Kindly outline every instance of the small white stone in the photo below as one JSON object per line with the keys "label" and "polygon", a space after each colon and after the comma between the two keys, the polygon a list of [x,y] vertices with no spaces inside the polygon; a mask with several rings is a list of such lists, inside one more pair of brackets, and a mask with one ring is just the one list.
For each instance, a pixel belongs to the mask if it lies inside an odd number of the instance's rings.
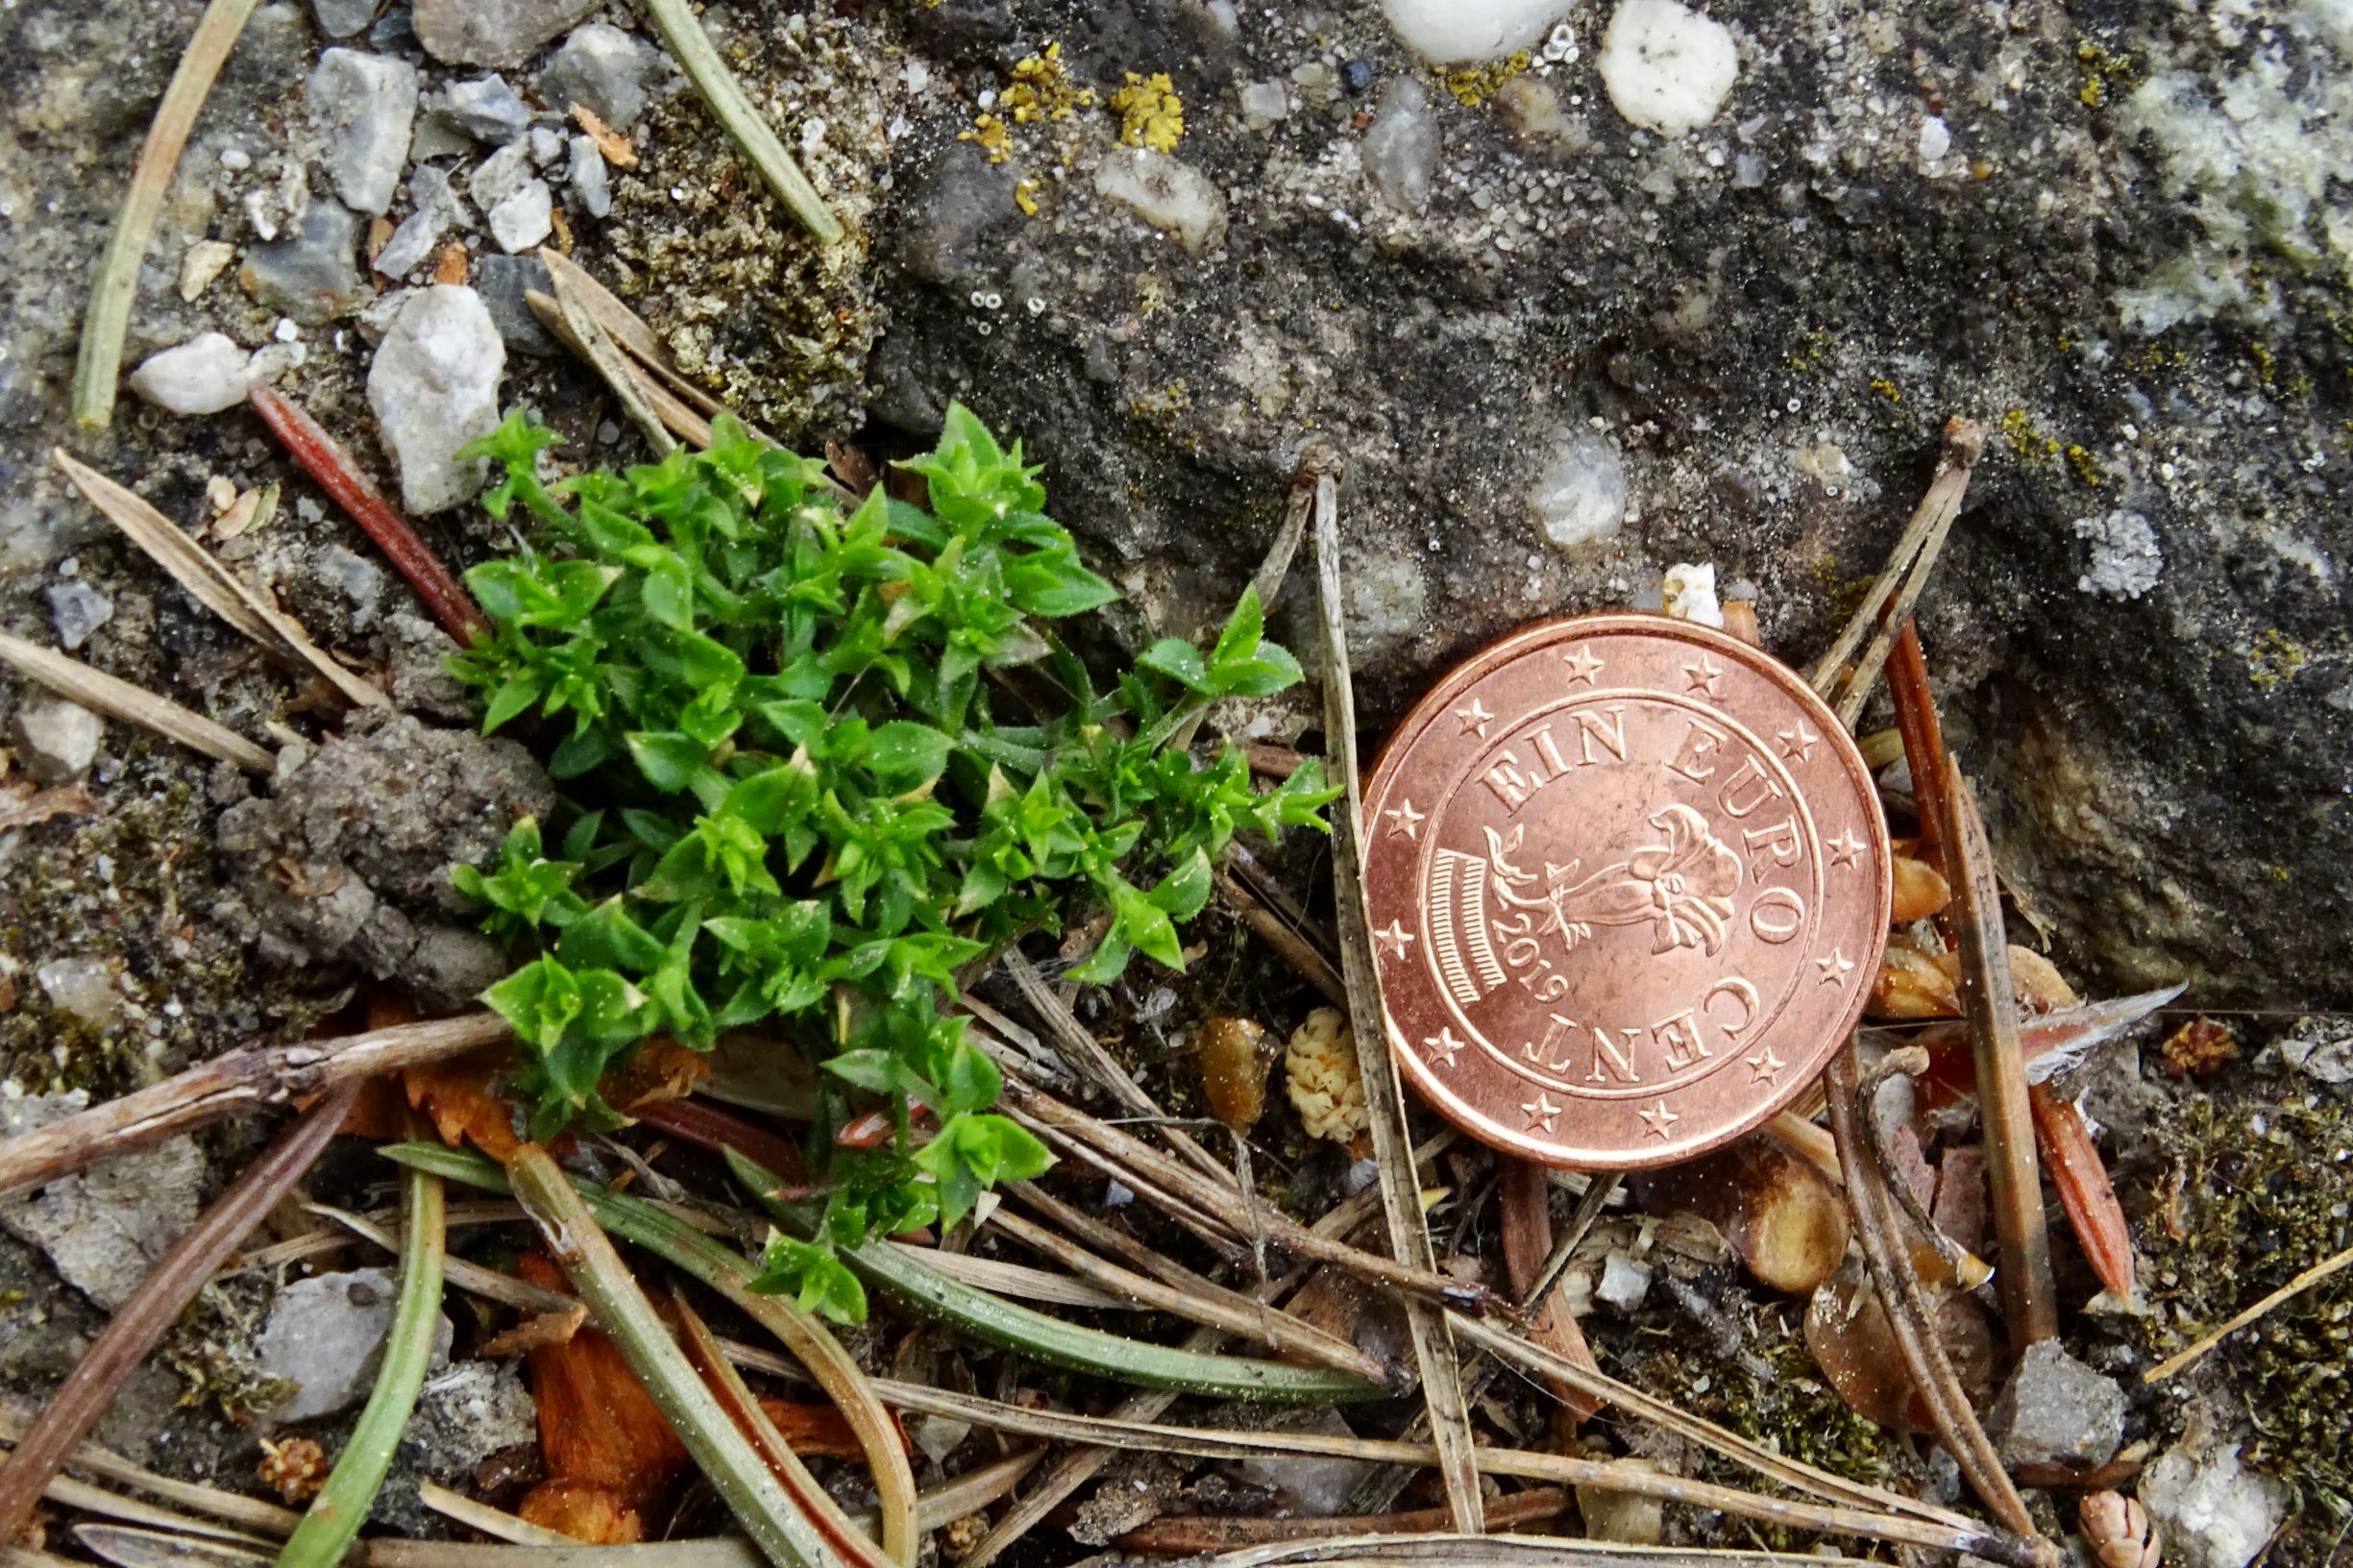
{"label": "small white stone", "polygon": [[603,217],[610,212],[612,206],[607,166],[600,146],[594,138],[584,134],[571,137],[568,180],[582,208],[593,217]]}
{"label": "small white stone", "polygon": [[47,961],[36,968],[35,977],[53,1007],[79,1019],[91,1027],[102,1029],[115,1021],[121,1010],[122,996],[114,986],[112,972],[105,960],[86,956],[69,956]]}
{"label": "small white stone", "polygon": [[12,738],[19,764],[35,782],[45,786],[66,785],[80,780],[93,764],[104,727],[98,714],[64,699],[35,700],[19,710],[12,723]]}
{"label": "small white stone", "polygon": [[1564,551],[1614,537],[1625,520],[1628,495],[1623,464],[1616,443],[1587,429],[1573,427],[1561,429],[1554,438],[1551,456],[1529,494],[1529,502],[1547,539]]}
{"label": "small white stone", "polygon": [[546,182],[535,178],[487,210],[486,217],[493,237],[502,250],[511,255],[531,249],[548,239],[552,228],[552,195]]}
{"label": "small white stone", "polygon": [[1287,117],[1288,110],[1287,96],[1281,84],[1274,82],[1255,82],[1244,86],[1240,93],[1240,104],[1245,125],[1252,130],[1263,130]]}
{"label": "small white stone", "polygon": [[1738,52],[1730,32],[1721,24],[1673,0],[1622,0],[1605,34],[1599,68],[1611,102],[1630,123],[1676,137],[1709,122],[1724,103],[1738,76]]}
{"label": "small white stone", "polygon": [[[280,1290],[255,1349],[260,1372],[294,1385],[293,1395],[267,1412],[276,1423],[304,1421],[333,1413],[357,1402],[373,1385],[392,1321],[399,1285],[389,1270],[372,1268],[299,1280]],[[447,1317],[437,1323],[435,1360],[444,1359],[453,1331]]]}
{"label": "small white stone", "polygon": [[1367,179],[1385,204],[1402,212],[1419,213],[1427,208],[1442,151],[1442,137],[1437,117],[1431,110],[1428,91],[1414,78],[1403,77],[1393,80],[1383,91],[1380,109],[1364,138],[1360,158]]}
{"label": "small white stone", "polygon": [[487,476],[483,460],[456,458],[458,449],[497,428],[498,390],[504,364],[504,346],[486,306],[472,288],[438,283],[419,290],[404,301],[370,367],[367,393],[388,453],[399,471],[404,503],[413,513],[434,513],[474,498]]}
{"label": "small white stone", "polygon": [[1605,1258],[1603,1276],[1595,1289],[1597,1299],[1623,1311],[1630,1311],[1639,1306],[1647,1294],[1652,1279],[1652,1271],[1621,1250],[1612,1250]]}
{"label": "small white stone", "polygon": [[1098,193],[1123,205],[1154,226],[1174,233],[1189,254],[1199,255],[1213,251],[1222,243],[1228,220],[1224,196],[1213,181],[1192,166],[1153,149],[1122,147],[1104,157],[1093,181]]}
{"label": "small white stone", "polygon": [[207,239],[192,244],[184,258],[178,289],[184,302],[193,303],[226,268],[234,256],[234,248],[230,242]]}
{"label": "small white stone", "polygon": [[307,84],[307,100],[325,147],[328,165],[341,199],[357,210],[381,216],[388,208],[408,155],[418,95],[416,67],[399,59],[344,48],[325,50]]}
{"label": "small white stone", "polygon": [[1928,116],[1923,120],[1918,140],[1918,156],[1924,163],[1934,163],[1942,159],[1950,150],[1951,135],[1946,121],[1941,116]]}
{"label": "small white stone", "polygon": [[1567,0],[1384,0],[1384,10],[1390,25],[1404,42],[1432,64],[1444,65],[1498,59],[1533,46],[1569,8]]}
{"label": "small white stone", "polygon": [[1679,563],[1667,569],[1663,584],[1663,609],[1668,616],[1723,630],[1725,623],[1715,585],[1715,569],[1712,563],[1696,564]]}
{"label": "small white stone", "polygon": [[208,332],[149,357],[131,375],[130,385],[142,399],[175,413],[194,415],[219,412],[242,402],[247,392],[249,355],[220,332]]}

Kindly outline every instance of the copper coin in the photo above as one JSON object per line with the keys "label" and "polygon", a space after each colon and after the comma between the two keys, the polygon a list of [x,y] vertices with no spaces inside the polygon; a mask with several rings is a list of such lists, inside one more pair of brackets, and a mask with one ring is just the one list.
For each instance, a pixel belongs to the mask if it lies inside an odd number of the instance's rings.
{"label": "copper coin", "polygon": [[1794,671],[1723,633],[1654,615],[1609,614],[1545,623],[1519,630],[1454,671],[1408,715],[1382,754],[1365,792],[1365,889],[1392,1049],[1418,1094],[1473,1137],[1533,1161],[1586,1169],[1632,1169],[1688,1159],[1755,1129],[1812,1082],[1858,1018],[1886,940],[1893,886],[1887,833],[1868,771],[1845,729]]}

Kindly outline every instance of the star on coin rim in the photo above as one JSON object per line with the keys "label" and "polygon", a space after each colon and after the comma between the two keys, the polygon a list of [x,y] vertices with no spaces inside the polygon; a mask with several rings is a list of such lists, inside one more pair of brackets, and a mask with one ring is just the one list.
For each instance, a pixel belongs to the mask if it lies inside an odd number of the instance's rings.
{"label": "star on coin rim", "polygon": [[[1461,1108],[1433,1064],[1408,1042],[1392,1014],[1385,1020],[1389,1041],[1410,1088],[1450,1120],[1482,1141],[1546,1164],[1589,1170],[1632,1170],[1685,1162],[1750,1134],[1797,1097],[1859,1021],[1870,987],[1841,981],[1875,971],[1892,906],[1892,851],[1874,782],[1846,730],[1796,671],[1720,631],[1653,614],[1613,612],[1551,620],[1523,626],[1466,658],[1431,689],[1396,726],[1368,777],[1363,796],[1368,822],[1385,808],[1388,780],[1414,744],[1440,722],[1480,739],[1501,716],[1487,713],[1472,688],[1503,665],[1557,644],[1624,633],[1680,641],[1698,657],[1679,674],[1703,676],[1692,695],[1703,700],[1722,700],[1709,688],[1729,672],[1709,655],[1716,655],[1757,672],[1793,700],[1812,740],[1804,753],[1826,747],[1842,765],[1856,799],[1865,803],[1863,841],[1851,831],[1815,841],[1826,870],[1863,863],[1878,870],[1871,946],[1858,960],[1834,947],[1832,965],[1845,964],[1832,987],[1847,997],[1840,1022],[1817,1043],[1786,1062],[1767,1048],[1763,1062],[1747,1064],[1752,1085],[1768,1090],[1744,1112],[1685,1141],[1663,1130],[1687,1118],[1662,1098],[1644,1117],[1645,1129],[1637,1143],[1618,1148],[1569,1147],[1523,1133]],[[1609,682],[1585,679],[1571,649],[1561,649],[1571,683],[1587,690]],[[1460,707],[1466,696],[1484,723],[1465,724]],[[1433,823],[1443,812],[1443,800],[1418,814]],[[1392,913],[1385,932],[1403,930]],[[1787,739],[1767,730],[1768,742]]]}

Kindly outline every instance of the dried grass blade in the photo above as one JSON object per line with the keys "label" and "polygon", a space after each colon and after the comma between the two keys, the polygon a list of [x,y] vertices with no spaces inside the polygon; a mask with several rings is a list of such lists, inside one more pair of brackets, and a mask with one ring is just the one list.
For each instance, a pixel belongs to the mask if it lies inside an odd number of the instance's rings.
{"label": "dried grass blade", "polygon": [[2120,1302],[2132,1303],[2137,1295],[2136,1262],[2127,1219],[2115,1193],[2096,1144],[2075,1105],[2055,1095],[2045,1084],[2029,1084],[2028,1094],[2038,1150],[2083,1252],[2103,1287]]}
{"label": "dried grass blade", "polygon": [[703,30],[687,0],[645,0],[647,9],[671,54],[677,60],[712,111],[777,196],[821,245],[831,246],[844,238],[843,227],[743,90]]}
{"label": "dried grass blade", "polygon": [[885,1568],[892,1562],[852,1523],[841,1507],[807,1469],[723,1352],[717,1340],[683,1294],[674,1286],[672,1308],[685,1349],[711,1392],[773,1474],[846,1561],[861,1568]]}
{"label": "dried grass blade", "polygon": [[2348,1248],[2304,1270],[2285,1284],[2190,1346],[2144,1374],[2144,1384],[2153,1384],[2174,1375],[2211,1351],[2229,1335],[2260,1319],[2290,1300],[2353,1264],[2353,1248]]}
{"label": "dried grass blade", "polygon": [[[1113,1451],[1099,1446],[1081,1446],[1064,1455],[1050,1472],[1007,1512],[958,1567],[986,1568],[1101,1470],[1113,1458]],[[1377,1205],[1378,1195],[1369,1188],[1335,1207],[1312,1225],[1311,1230],[1322,1237],[1345,1237],[1367,1220]],[[1134,1395],[1114,1409],[1115,1417],[1137,1421],[1155,1420],[1174,1405],[1175,1395],[1155,1391]],[[1304,1268],[1279,1278],[1260,1281],[1249,1293],[1253,1301],[1272,1305],[1308,1275]],[[1451,1128],[1430,1139],[1415,1153],[1416,1169],[1424,1169],[1456,1139]],[[1183,1342],[1184,1349],[1212,1354],[1224,1346],[1225,1336],[1212,1330],[1199,1330]]]}
{"label": "dried grass blade", "polygon": [[115,401],[123,343],[147,245],[196,117],[258,0],[211,0],[183,53],[143,142],[107,243],[84,323],[72,390],[76,424],[93,429],[109,425]]}
{"label": "dried grass blade", "polygon": [[1256,896],[1241,881],[1222,870],[1214,877],[1214,887],[1227,903],[1240,914],[1252,929],[1331,1001],[1344,1007],[1348,1001],[1344,981],[1328,957]]}
{"label": "dried grass blade", "polygon": [[[847,1418],[866,1456],[882,1508],[884,1551],[898,1562],[911,1561],[918,1543],[917,1490],[905,1450],[873,1384],[831,1333],[786,1299],[750,1290],[751,1271],[741,1257],[667,1208],[579,1182],[575,1184],[603,1225],[701,1280],[778,1338]],[[505,1171],[481,1156],[424,1143],[380,1146],[379,1153],[397,1163],[420,1166],[477,1188],[501,1192],[510,1190]]]}
{"label": "dried grass blade", "polygon": [[[632,360],[624,360],[632,392],[651,407],[669,432],[698,450],[707,450],[714,440],[711,423]],[[586,341],[576,331],[553,296],[528,289],[525,300],[542,325],[573,353],[602,374]]]}
{"label": "dried grass blade", "polygon": [[1851,1481],[1771,1450],[1605,1374],[1592,1374],[1550,1350],[1499,1327],[1458,1315],[1455,1327],[1458,1336],[1509,1364],[1579,1386],[1609,1406],[1709,1450],[1772,1481],[1847,1507],[1902,1513],[1953,1528],[1973,1523],[1963,1515],[1883,1488]]}
{"label": "dried grass blade", "polygon": [[1949,758],[1944,839],[1952,888],[1963,1001],[1974,1046],[1977,1096],[1986,1150],[1988,1191],[2000,1251],[1997,1281],[2014,1353],[2056,1335],[2056,1291],[2048,1245],[2027,1084],[2020,1055],[2016,1006],[1995,867],[1981,820],[1966,781]]}
{"label": "dried grass blade", "polygon": [[347,702],[359,707],[388,707],[391,701],[381,691],[352,673],[312,643],[305,630],[265,596],[240,580],[199,544],[135,493],[73,458],[61,448],[52,450],[52,462],[95,508],[207,608],[276,658],[327,681]]}
{"label": "dried grass blade", "polygon": [[1395,1370],[1380,1359],[1310,1324],[1256,1304],[1234,1305],[1227,1293],[1204,1281],[1202,1290],[1187,1290],[1108,1262],[1000,1205],[987,1222],[1103,1288],[1118,1293],[1137,1303],[1261,1344],[1277,1353],[1352,1374],[1375,1384],[1391,1381]]}
{"label": "dried grass blade", "polygon": [[1125,1133],[1042,1092],[1008,1069],[1005,1080],[1005,1109],[1027,1127],[1073,1153],[1096,1153],[1125,1181],[1130,1175],[1173,1198],[1181,1206],[1195,1205],[1237,1237],[1262,1231],[1267,1240],[1299,1258],[1331,1262],[1411,1294],[1481,1311],[1501,1310],[1503,1305],[1486,1288],[1358,1248],[1311,1230],[1269,1203],[1238,1195],[1232,1187],[1210,1179]]}
{"label": "dried grass blade", "polygon": [[92,1342],[0,1470],[0,1541],[18,1540],[47,1482],[68,1459],[125,1383],[212,1274],[295,1185],[338,1130],[357,1094],[356,1083],[332,1089],[282,1133],[159,1259],[152,1271]]}
{"label": "dried grass blade", "polygon": [[766,1560],[748,1541],[731,1537],[594,1546],[564,1538],[549,1543],[486,1545],[461,1542],[408,1540],[386,1537],[366,1541],[360,1560],[368,1568],[757,1568]]}
{"label": "dried grass blade", "polygon": [[276,755],[211,720],[57,651],[0,631],[0,661],[52,691],[99,713],[139,726],[194,750],[254,772],[267,773],[275,769]]}
{"label": "dried grass blade", "polygon": [[[1958,513],[1974,465],[1984,449],[1984,429],[1974,422],[1956,418],[1948,422],[1937,470],[1926,494],[1891,554],[1889,564],[1845,628],[1808,674],[1815,691],[1830,701],[1845,726],[1853,728],[1895,637],[1906,623]],[[1868,637],[1871,645],[1856,656]]]}
{"label": "dried grass blade", "polygon": [[[1335,1538],[1358,1540],[1396,1533],[1436,1533],[1450,1530],[1448,1510],[1434,1508],[1393,1513],[1297,1518],[1204,1515],[1164,1515],[1117,1537],[1115,1544],[1128,1553],[1178,1557],[1235,1552],[1257,1546]],[[1488,1504],[1487,1516],[1490,1526],[1506,1528],[1550,1518],[1566,1508],[1569,1493],[1559,1487],[1536,1487],[1501,1497]]]}
{"label": "dried grass blade", "polygon": [[713,1485],[763,1554],[781,1568],[818,1568],[836,1559],[827,1543],[706,1388],[651,1307],[581,1195],[545,1149],[528,1142],[517,1150],[506,1166],[514,1193],[538,1224],[544,1242],[672,1426]]}
{"label": "dried grass blade", "polygon": [[[1886,674],[1902,750],[1910,771],[1920,833],[1919,857],[1942,871],[1948,866],[1942,840],[1948,808],[1945,784],[1948,760],[1916,623],[1906,618],[1891,653]],[[1941,912],[1940,927],[1949,927],[1949,910]]]}
{"label": "dried grass blade", "polygon": [[1278,1564],[1313,1564],[1325,1568],[1354,1568],[1358,1563],[1387,1568],[1422,1564],[1458,1568],[1467,1560],[1487,1568],[1819,1568],[1822,1557],[1764,1551],[1679,1548],[1532,1536],[1415,1535],[1407,1537],[1333,1539],[1227,1553],[1215,1559],[1220,1568],[1271,1568]]}
{"label": "dried grass blade", "polygon": [[[1619,1460],[1598,1460],[1483,1446],[1473,1456],[1481,1473],[1561,1484],[1593,1486],[1714,1509],[1786,1527],[1957,1551],[1961,1550],[2022,1565],[2035,1561],[2025,1543],[1972,1521],[1944,1522],[1907,1513],[1781,1499],[1687,1479]],[[1174,1426],[1034,1409],[922,1385],[883,1380],[877,1386],[897,1407],[1028,1435],[1216,1459],[1233,1459],[1271,1454],[1327,1457],[1429,1468],[1438,1459],[1431,1445],[1299,1433],[1253,1432]]]}
{"label": "dried grass blade", "polygon": [[1961,1387],[1900,1234],[1884,1173],[1874,1159],[1860,1124],[1870,1107],[1859,1102],[1862,1091],[1859,1055],[1851,1038],[1832,1057],[1826,1077],[1831,1124],[1847,1172],[1846,1189],[1855,1236],[1913,1383],[1929,1409],[1940,1438],[1970,1484],[2004,1527],[2031,1536],[2036,1529]]}
{"label": "dried grass blade", "polygon": [[[71,1469],[136,1489],[252,1533],[282,1537],[292,1533],[302,1517],[295,1511],[264,1501],[155,1473],[94,1442],[85,1441],[74,1450],[66,1462]],[[12,1408],[0,1412],[0,1440],[12,1446],[30,1424],[31,1404],[10,1401]]]}
{"label": "dried grass blade", "polygon": [[[562,279],[576,291],[580,302],[619,347],[704,416],[714,416],[725,409],[720,401],[682,377],[648,324],[579,264],[559,252],[551,254],[543,248],[551,280]],[[747,422],[747,431],[761,440],[772,439]]]}
{"label": "dried grass blade", "polygon": [[630,420],[637,425],[657,457],[668,455],[678,445],[648,398],[641,378],[645,375],[623,354],[583,299],[575,280],[580,269],[567,265],[558,270],[563,257],[550,247],[542,247],[538,257],[549,266],[556,307],[569,331],[571,342],[607,384]]}
{"label": "dried grass blade", "polygon": [[272,1559],[267,1550],[252,1545],[190,1536],[170,1531],[103,1524],[84,1524],[75,1526],[73,1534],[82,1547],[117,1568],[267,1568]]}
{"label": "dried grass blade", "polygon": [[1116,1311],[1141,1310],[1141,1304],[1069,1276],[989,1257],[890,1242],[886,1243],[915,1253],[939,1272],[965,1285],[1020,1301],[1088,1310]]}
{"label": "dried grass blade", "polygon": [[[581,1310],[577,1299],[458,1258],[444,1258],[446,1282],[452,1286],[534,1315],[569,1315]],[[379,1225],[366,1217],[322,1204],[305,1204],[305,1211],[323,1216],[370,1242],[398,1256],[404,1249],[403,1235]],[[489,1359],[487,1347],[480,1354]]]}
{"label": "dried grass blade", "polygon": [[0,1198],[39,1186],[95,1162],[144,1148],[214,1121],[291,1102],[331,1086],[378,1075],[411,1064],[457,1055],[506,1040],[511,1032],[501,1017],[487,1011],[456,1017],[406,1024],[334,1039],[233,1050],[159,1083],[0,1142]]}
{"label": "dried grass blade", "polygon": [[[1341,963],[1392,1252],[1401,1263],[1434,1272],[1434,1260],[1412,1162],[1401,1084],[1393,1055],[1365,909],[1361,871],[1360,794],[1353,689],[1347,644],[1338,530],[1336,476],[1325,471],[1315,482],[1314,524],[1322,632],[1324,709],[1328,762],[1339,792],[1332,806],[1332,833]],[[1404,1303],[1449,1505],[1457,1530],[1471,1534],[1483,1531],[1483,1505],[1473,1454],[1474,1443],[1457,1352],[1443,1316],[1429,1302],[1409,1298]]]}
{"label": "dried grass blade", "polygon": [[[581,1544],[559,1532],[428,1481],[420,1484],[419,1499],[425,1506],[460,1524],[503,1542],[527,1546],[577,1546]],[[747,1542],[744,1549],[746,1561],[759,1560]],[[371,1551],[381,1542],[371,1542]]]}
{"label": "dried grass blade", "polygon": [[191,1517],[165,1507],[121,1495],[62,1474],[52,1479],[43,1494],[46,1502],[133,1525],[179,1531],[183,1533],[260,1546],[269,1544],[246,1531],[225,1524]]}

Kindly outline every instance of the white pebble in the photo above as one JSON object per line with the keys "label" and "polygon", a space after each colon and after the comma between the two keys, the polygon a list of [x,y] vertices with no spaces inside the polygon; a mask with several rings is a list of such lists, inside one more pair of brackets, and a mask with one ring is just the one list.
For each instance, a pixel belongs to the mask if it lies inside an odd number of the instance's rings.
{"label": "white pebble", "polygon": [[1738,53],[1731,35],[1723,25],[1672,0],[1622,0],[1605,34],[1599,68],[1612,104],[1630,123],[1671,136],[1682,135],[1711,121],[1729,93],[1738,73]]}

